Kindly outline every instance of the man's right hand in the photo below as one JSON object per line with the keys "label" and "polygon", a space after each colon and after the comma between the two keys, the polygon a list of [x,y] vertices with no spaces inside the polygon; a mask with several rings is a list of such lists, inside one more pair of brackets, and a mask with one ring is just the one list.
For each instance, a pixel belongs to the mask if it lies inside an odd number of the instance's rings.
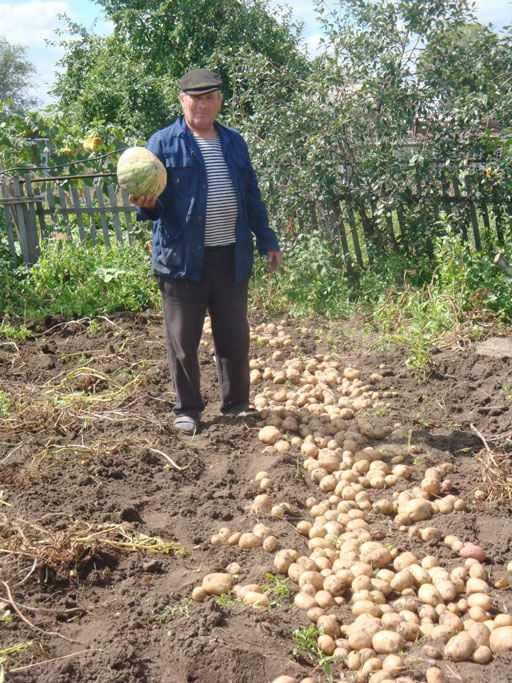
{"label": "man's right hand", "polygon": [[133,204],[141,208],[146,209],[153,210],[156,205],[157,199],[158,198],[144,195],[140,197],[136,198],[133,194],[129,194],[129,201]]}

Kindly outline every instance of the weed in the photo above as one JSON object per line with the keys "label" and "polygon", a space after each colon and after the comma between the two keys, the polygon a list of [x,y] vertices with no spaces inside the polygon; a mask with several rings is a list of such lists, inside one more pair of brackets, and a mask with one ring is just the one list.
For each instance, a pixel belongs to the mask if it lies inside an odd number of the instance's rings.
{"label": "weed", "polygon": [[9,393],[0,389],[0,417],[6,415],[9,410],[11,406],[11,398]]}
{"label": "weed", "polygon": [[232,595],[228,593],[224,593],[214,597],[215,602],[222,607],[226,607],[230,608],[236,605],[244,604],[243,598],[237,598]]}
{"label": "weed", "polygon": [[5,681],[5,672],[4,665],[8,663],[12,656],[20,652],[29,648],[33,647],[34,644],[29,641],[27,642],[18,643],[14,645],[6,647],[0,650],[0,681]]}
{"label": "weed", "polygon": [[283,602],[279,599],[289,595],[290,591],[288,584],[288,580],[276,576],[271,573],[266,573],[267,583],[261,586],[264,595],[266,595],[269,599],[269,608],[282,606]]}
{"label": "weed", "polygon": [[318,647],[317,640],[319,636],[323,634],[323,629],[319,629],[312,623],[308,628],[296,629],[292,634],[292,638],[296,645],[292,652],[294,659],[301,652],[305,653],[311,661],[318,665],[326,674],[330,674],[332,664],[336,662],[336,658],[331,655],[327,655]]}
{"label": "weed", "polygon": [[165,622],[168,616],[171,616],[178,612],[183,615],[189,616],[190,612],[191,600],[184,603],[171,605],[169,604],[164,607],[162,614],[156,617],[156,621],[160,623]]}

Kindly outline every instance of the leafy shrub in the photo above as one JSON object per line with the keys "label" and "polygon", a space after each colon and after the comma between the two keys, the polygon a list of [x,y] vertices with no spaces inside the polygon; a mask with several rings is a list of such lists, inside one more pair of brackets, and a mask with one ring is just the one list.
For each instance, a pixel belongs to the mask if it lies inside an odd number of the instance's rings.
{"label": "leafy shrub", "polygon": [[14,267],[6,258],[2,256],[0,282],[0,311],[5,325],[6,321],[18,325],[27,321],[40,323],[48,316],[58,315],[70,319],[80,317],[92,317],[118,310],[140,310],[156,306],[159,300],[157,288],[150,273],[150,259],[142,244],[124,245],[114,242],[109,250],[103,245],[79,244],[52,238],[43,244],[40,259],[31,269],[25,266]]}

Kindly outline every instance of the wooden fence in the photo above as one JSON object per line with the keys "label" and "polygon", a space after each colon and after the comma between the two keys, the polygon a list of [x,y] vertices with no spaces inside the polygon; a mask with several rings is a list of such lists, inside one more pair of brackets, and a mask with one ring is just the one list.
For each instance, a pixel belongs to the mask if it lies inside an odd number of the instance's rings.
{"label": "wooden fence", "polygon": [[[420,183],[401,193],[401,201],[383,221],[378,217],[376,207],[358,200],[355,191],[344,201],[327,204],[311,203],[307,212],[297,219],[302,233],[321,227],[323,233],[331,239],[335,251],[343,257],[343,267],[350,271],[352,266],[363,267],[372,260],[382,247],[387,246],[395,251],[413,252],[421,242],[433,257],[433,235],[425,233],[425,225],[436,225],[441,210],[457,215],[462,238],[480,251],[490,235],[494,235],[498,244],[503,243],[503,216],[512,212],[511,204],[498,203],[491,197],[482,197],[482,191],[475,190],[468,175],[462,182],[457,178],[447,178],[433,191],[430,185]],[[112,173],[93,173],[84,175],[32,178],[28,175],[10,180],[0,180],[0,243],[6,240],[14,260],[20,252],[26,264],[34,264],[38,258],[41,242],[57,232],[69,238],[76,233],[82,242],[89,238],[95,245],[100,237],[108,248],[113,240],[132,242],[136,209],[130,204],[126,193],[111,181],[116,175]],[[414,228],[415,212],[422,214],[418,226]],[[290,218],[288,229],[294,234],[294,219]],[[2,229],[1,212],[2,205],[5,218],[5,230]],[[88,185],[83,181],[92,179],[102,184]]]}
{"label": "wooden fence", "polygon": [[[125,239],[131,244],[133,240],[133,228],[135,220],[135,207],[131,205],[125,191],[107,180],[116,177],[112,172],[70,176],[31,178],[29,174],[9,180],[0,180],[0,207],[3,206],[5,221],[5,235],[0,234],[1,241],[5,238],[14,259],[20,251],[25,264],[35,264],[39,255],[41,241],[56,233],[72,239],[72,226],[76,225],[80,241],[85,241],[89,236],[93,244],[97,244],[99,231],[105,244],[109,248],[113,239],[122,243]],[[87,185],[82,181],[101,178],[102,185]]]}

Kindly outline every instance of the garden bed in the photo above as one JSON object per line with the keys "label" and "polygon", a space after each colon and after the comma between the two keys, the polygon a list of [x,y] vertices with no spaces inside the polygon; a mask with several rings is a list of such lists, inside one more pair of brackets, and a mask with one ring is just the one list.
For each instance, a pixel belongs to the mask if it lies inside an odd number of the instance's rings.
{"label": "garden bed", "polygon": [[[210,543],[220,528],[249,532],[257,521],[270,525],[281,547],[307,554],[307,539],[296,531],[297,521],[310,518],[305,499],[325,497],[309,479],[299,447],[278,454],[258,440],[260,425],[219,415],[216,375],[209,336],[201,348],[203,390],[207,404],[200,432],[193,438],[179,436],[172,430],[172,388],[169,382],[161,320],[156,314],[121,314],[95,321],[47,321],[47,329],[24,341],[3,340],[0,346],[1,399],[0,408],[0,543],[1,648],[21,645],[4,663],[7,681],[167,682],[268,683],[281,674],[327,681],[355,675],[339,663],[312,656],[291,633],[311,626],[306,614],[292,606],[298,586],[277,573],[271,552]],[[492,462],[502,474],[509,471],[512,446],[512,360],[503,348],[481,355],[479,344],[455,345],[433,355],[429,378],[419,384],[406,367],[406,355],[358,332],[356,323],[340,325],[285,320],[280,339],[255,319],[252,355],[277,371],[285,361],[271,358],[277,349],[285,359],[329,356],[343,367],[354,367],[379,398],[364,413],[391,432],[377,444],[391,455],[401,454],[414,471],[407,487],[420,483],[425,468],[450,462],[452,492],[466,502],[466,510],[432,517],[428,524],[484,548],[494,610],[504,612],[512,608],[512,590],[492,587],[507,576],[506,565],[512,558],[511,486],[497,478]],[[254,608],[230,595],[193,602],[190,594],[210,572],[222,572],[234,561],[240,564],[239,583],[264,585],[272,608]],[[367,518],[387,547],[412,551],[419,558],[432,553],[450,570],[463,561],[442,539],[425,543],[398,528],[391,518],[372,511]],[[494,656],[490,664],[436,662],[449,681],[508,681],[512,653]],[[290,504],[283,518],[250,514],[253,499],[261,492],[254,476],[262,470],[270,473],[272,502]],[[425,638],[407,644],[402,675],[420,681],[433,662],[425,653]],[[352,620],[348,602],[331,610],[342,624]],[[255,395],[274,383],[263,379],[254,385]],[[371,492],[372,499],[384,496],[382,491]]]}

